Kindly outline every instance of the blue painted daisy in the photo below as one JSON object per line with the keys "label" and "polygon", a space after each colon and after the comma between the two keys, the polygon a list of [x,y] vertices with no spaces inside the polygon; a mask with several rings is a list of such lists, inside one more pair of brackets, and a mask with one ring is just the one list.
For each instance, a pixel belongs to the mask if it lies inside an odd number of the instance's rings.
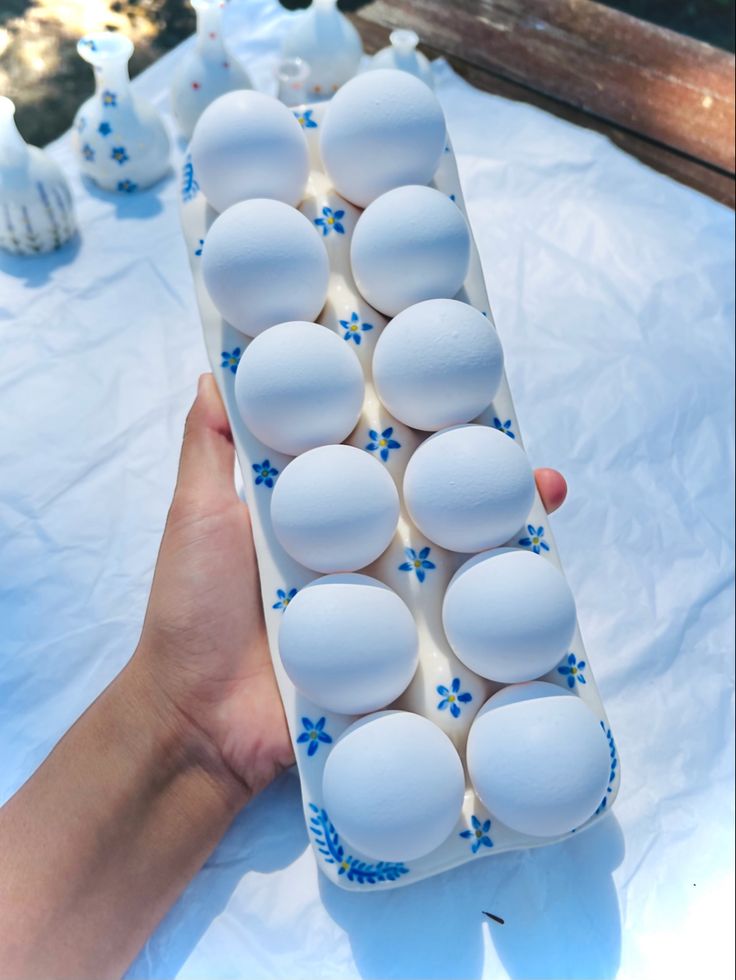
{"label": "blue painted daisy", "polygon": [[121,166],[129,160],[129,155],[124,147],[113,147],[111,153],[111,158],[117,162]]}
{"label": "blue painted daisy", "polygon": [[117,94],[109,90],[105,90],[102,94],[102,102],[104,106],[113,107],[117,107]]}
{"label": "blue painted daisy", "polygon": [[117,186],[117,190],[121,192],[130,193],[134,192],[137,188],[137,184],[129,179],[125,179],[118,182]]}
{"label": "blue painted daisy", "polygon": [[86,142],[82,148],[82,154],[85,160],[90,162],[94,161],[95,157],[95,150]]}
{"label": "blue painted daisy", "polygon": [[109,122],[105,121],[101,121],[98,127],[98,131],[103,137],[108,135],[112,132],[112,128]]}
{"label": "blue painted daisy", "polygon": [[493,422],[493,427],[498,430],[509,436],[510,438],[515,439],[515,435],[511,428],[512,424],[510,418],[503,422],[498,417],[494,417]]}
{"label": "blue painted daisy", "polygon": [[275,480],[279,471],[270,465],[270,460],[266,459],[262,463],[256,464],[252,464],[252,468],[256,474],[255,484],[258,485],[264,484],[269,489],[273,488]]}
{"label": "blue painted daisy", "polygon": [[401,444],[396,439],[392,438],[393,434],[393,427],[389,427],[380,432],[373,429],[369,430],[369,438],[371,441],[364,447],[367,451],[372,452],[379,451],[380,459],[385,462],[388,461],[391,451],[401,448]]}
{"label": "blue painted daisy", "polygon": [[574,653],[569,653],[564,664],[557,668],[558,673],[566,677],[568,687],[572,689],[576,683],[584,685],[587,683],[583,672],[586,667],[586,662],[582,660],[578,661]]}
{"label": "blue painted daisy", "polygon": [[[241,347],[236,347],[230,352],[225,351],[221,352],[222,361],[221,366],[223,368],[228,368],[234,374],[236,373],[238,365],[242,355]],[[201,250],[200,248],[200,252],[195,252],[195,254],[200,254]],[[202,245],[204,243],[200,240]]]}
{"label": "blue painted daisy", "polygon": [[322,208],[322,217],[318,218],[314,220],[315,225],[322,229],[323,236],[327,236],[332,230],[338,234],[345,234],[345,230],[344,225],[340,222],[345,215],[345,211],[341,209],[333,211],[334,210],[326,206]]}
{"label": "blue painted daisy", "polygon": [[317,752],[320,742],[325,743],[330,743],[334,740],[324,729],[326,722],[326,717],[321,717],[315,722],[304,716],[301,720],[304,730],[297,738],[297,743],[301,744],[308,743],[307,755],[311,757]]}
{"label": "blue painted daisy", "polygon": [[317,128],[318,126],[317,122],[312,118],[313,114],[313,109],[308,109],[302,112],[294,112],[295,117],[302,127],[306,129]]}
{"label": "blue painted daisy", "polygon": [[543,540],[544,534],[544,526],[533,527],[530,523],[527,527],[528,535],[518,540],[518,544],[523,547],[531,549],[534,553],[539,554],[542,550],[546,551],[550,551],[549,545]]}
{"label": "blue painted daisy", "polygon": [[468,692],[460,692],[461,683],[460,678],[454,678],[449,689],[444,685],[437,685],[436,690],[442,699],[436,707],[440,710],[446,710],[448,707],[454,719],[459,717],[461,712],[460,703],[469,703],[472,699],[472,695]]}
{"label": "blue painted daisy", "polygon": [[472,829],[468,829],[459,833],[459,836],[466,839],[472,839],[471,850],[475,855],[482,846],[489,847],[493,847],[493,843],[488,835],[491,825],[491,820],[487,819],[482,823],[475,815],[471,815],[471,825]]}
{"label": "blue painted daisy", "polygon": [[275,609],[285,610],[297,593],[297,588],[292,588],[287,592],[286,590],[279,588],[276,593],[277,597],[277,602],[273,604],[272,608]]}
{"label": "blue painted daisy", "polygon": [[353,312],[349,320],[340,320],[340,325],[345,331],[343,339],[349,342],[352,340],[356,345],[360,346],[362,340],[361,333],[372,331],[373,325],[366,322],[362,322],[357,312]]}
{"label": "blue painted daisy", "polygon": [[419,582],[424,582],[426,575],[426,571],[435,569],[436,565],[428,559],[432,548],[426,546],[418,552],[411,548],[406,548],[405,551],[408,560],[399,565],[399,570],[403,571],[414,572]]}

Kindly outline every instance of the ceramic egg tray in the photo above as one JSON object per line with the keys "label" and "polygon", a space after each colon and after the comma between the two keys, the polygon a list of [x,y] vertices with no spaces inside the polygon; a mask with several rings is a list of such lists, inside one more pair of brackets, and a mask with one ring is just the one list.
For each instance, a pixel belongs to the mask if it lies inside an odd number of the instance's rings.
{"label": "ceramic egg tray", "polygon": [[[564,839],[528,837],[506,827],[484,809],[468,780],[460,821],[444,844],[419,860],[407,862],[377,862],[344,844],[323,806],[321,787],[324,764],[337,738],[357,717],[334,714],[300,696],[288,678],[279,659],[278,634],[283,611],[296,592],[319,575],[297,564],[276,541],[270,521],[271,489],[290,459],[259,442],[240,419],[234,396],[235,369],[250,340],[222,319],[205,289],[200,266],[203,240],[217,215],[202,196],[189,156],[182,169],[181,215],[209,359],[229,416],[251,514],[260,571],[263,604],[272,657],[295,750],[301,782],[305,819],[320,869],[339,886],[353,891],[405,885],[470,861],[516,849],[534,847]],[[390,706],[424,715],[447,733],[464,759],[465,742],[473,718],[485,701],[502,686],[474,674],[455,657],[445,638],[441,618],[442,600],[451,577],[468,556],[445,551],[421,535],[409,518],[403,503],[398,529],[390,547],[364,572],[385,582],[404,600],[414,615],[419,633],[419,668],[405,693]],[[310,148],[311,172],[301,211],[322,230],[331,268],[327,301],[318,321],[351,344],[365,372],[366,393],[362,416],[346,443],[374,454],[394,478],[400,493],[404,471],[411,454],[427,435],[402,425],[383,408],[372,385],[371,362],[376,342],[387,320],[360,297],[352,277],[349,256],[351,236],[361,211],[337,195],[321,166],[319,138],[325,103],[297,109]],[[610,743],[611,767],[607,793],[585,827],[592,825],[611,805],[618,790],[619,772],[615,746],[578,627],[570,647],[560,665],[543,677],[580,697],[597,717]],[[525,523],[507,544],[533,550],[560,569],[554,538],[538,493]],[[521,434],[505,375],[493,403],[476,421],[498,429],[522,446]],[[456,298],[472,304],[493,322],[478,254],[473,244],[469,271],[463,288]],[[432,184],[450,197],[465,211],[455,158],[448,142]]]}

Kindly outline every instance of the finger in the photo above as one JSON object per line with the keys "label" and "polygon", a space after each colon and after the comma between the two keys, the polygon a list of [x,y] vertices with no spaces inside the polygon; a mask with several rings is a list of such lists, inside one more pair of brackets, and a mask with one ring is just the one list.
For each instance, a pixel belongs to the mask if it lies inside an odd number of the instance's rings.
{"label": "finger", "polygon": [[177,482],[177,493],[184,491],[208,499],[218,495],[236,495],[234,484],[234,450],[231,431],[226,412],[212,373],[200,376],[197,395],[186,421]]}
{"label": "finger", "polygon": [[567,494],[567,484],[561,473],[551,468],[540,468],[535,471],[535,479],[539,493],[546,511],[550,514],[557,510],[565,501]]}

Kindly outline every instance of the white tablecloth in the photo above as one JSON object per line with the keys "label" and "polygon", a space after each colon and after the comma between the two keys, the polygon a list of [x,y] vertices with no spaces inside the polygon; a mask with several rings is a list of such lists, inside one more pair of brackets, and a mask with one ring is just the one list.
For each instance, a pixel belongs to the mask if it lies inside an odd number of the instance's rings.
{"label": "white tablecloth", "polygon": [[[561,467],[570,482],[570,498],[553,525],[576,598],[592,664],[610,715],[624,771],[615,814],[589,832],[554,847],[493,857],[414,886],[388,893],[346,894],[322,881],[306,837],[294,774],[286,775],[239,817],[214,855],[146,945],[129,976],[207,978],[557,977],[730,978],[732,914],[732,560],[731,479],[734,217],[727,209],[639,164],[599,136],[529,107],[480,93],[437,63],[437,93],[444,106],[506,356],[510,381],[533,463]],[[76,245],[46,259],[1,259],[0,293],[0,799],[5,799],[31,774],[59,737],[124,664],[135,645],[174,478],[184,417],[206,361],[177,213],[178,184],[174,177],[151,193],[110,198],[80,184],[65,135],[50,150],[72,177],[82,237]],[[270,88],[272,66],[288,16],[273,0],[251,0],[228,11],[234,46],[262,88]],[[135,87],[168,113],[167,83],[185,44],[138,78]],[[483,917],[483,909],[504,917],[503,927]]]}

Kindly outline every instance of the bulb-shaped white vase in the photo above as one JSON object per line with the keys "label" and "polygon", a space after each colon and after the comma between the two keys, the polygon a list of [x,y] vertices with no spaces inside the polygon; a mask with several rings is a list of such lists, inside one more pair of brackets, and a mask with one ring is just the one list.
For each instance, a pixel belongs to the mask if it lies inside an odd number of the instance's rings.
{"label": "bulb-shaped white vase", "polygon": [[337,8],[337,0],[314,0],[305,14],[299,16],[283,42],[282,54],[285,59],[301,59],[308,64],[310,71],[307,86],[308,100],[313,101],[331,97],[337,89],[355,75],[358,70],[363,51],[360,35],[350,22]]}
{"label": "bulb-shaped white vase", "polygon": [[222,0],[189,0],[197,15],[197,32],[194,46],[175,72],[171,88],[171,96],[173,112],[182,133],[189,138],[200,115],[212,101],[230,90],[252,88],[252,82],[247,72],[228,49],[224,42],[222,30]]}
{"label": "bulb-shaped white vase", "polygon": [[0,96],[0,246],[11,253],[31,255],[51,251],[61,246],[76,233],[76,225],[72,198],[69,186],[59,165],[39,148],[26,144],[15,126],[14,116],[15,106],[10,99]]}
{"label": "bulb-shaped white vase", "polygon": [[103,32],[87,35],[78,42],[77,49],[81,57],[93,66],[97,91],[78,109],[73,126],[74,146],[82,172],[90,177],[103,189],[129,193],[152,185],[164,176],[169,168],[169,139],[161,117],[152,105],[132,92],[127,67],[133,48],[132,42],[120,33]]}
{"label": "bulb-shaped white vase", "polygon": [[368,70],[379,69],[391,69],[402,70],[414,75],[426,83],[431,88],[435,87],[430,64],[427,58],[420,52],[416,50],[419,38],[415,31],[400,29],[390,32],[390,45],[376,53],[369,63]]}

